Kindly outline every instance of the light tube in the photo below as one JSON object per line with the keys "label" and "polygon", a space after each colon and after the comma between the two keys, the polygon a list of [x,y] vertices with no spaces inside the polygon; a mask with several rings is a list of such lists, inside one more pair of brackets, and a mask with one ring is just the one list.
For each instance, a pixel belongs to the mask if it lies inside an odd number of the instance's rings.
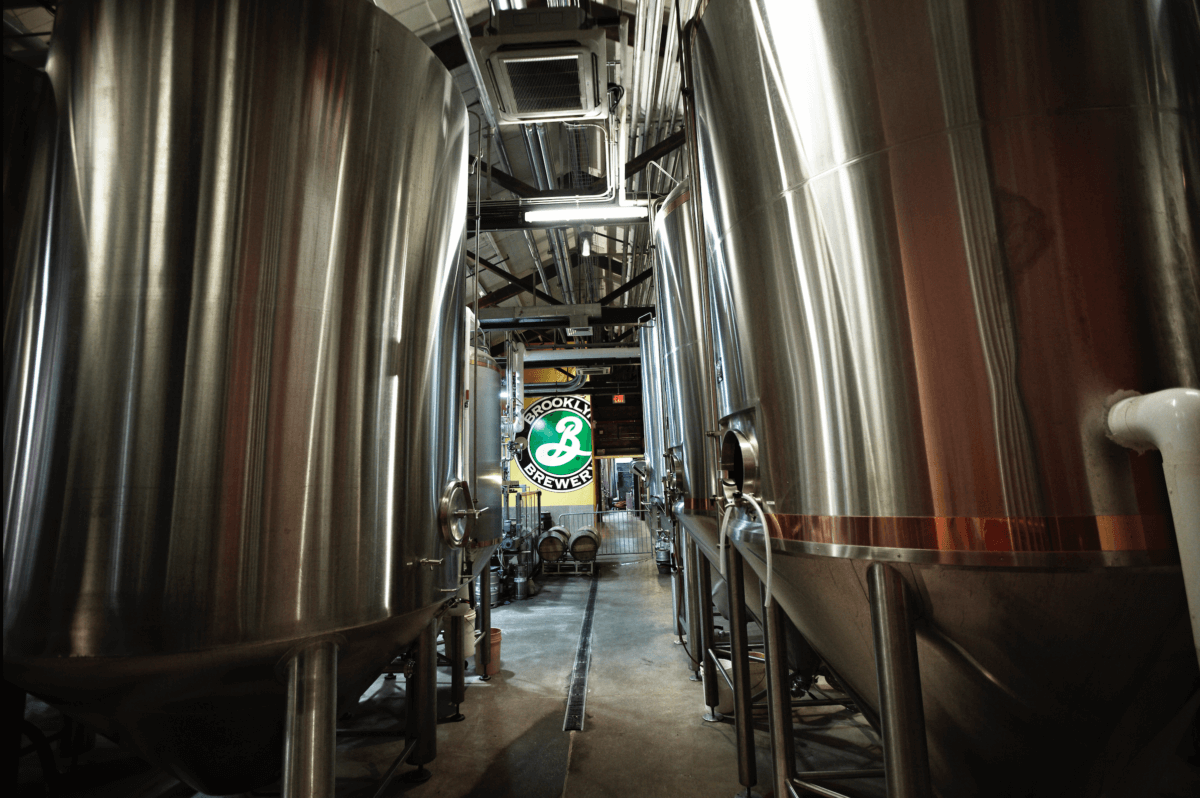
{"label": "light tube", "polygon": [[581,205],[526,211],[524,220],[529,223],[546,222],[585,222],[605,220],[636,220],[649,218],[647,206]]}

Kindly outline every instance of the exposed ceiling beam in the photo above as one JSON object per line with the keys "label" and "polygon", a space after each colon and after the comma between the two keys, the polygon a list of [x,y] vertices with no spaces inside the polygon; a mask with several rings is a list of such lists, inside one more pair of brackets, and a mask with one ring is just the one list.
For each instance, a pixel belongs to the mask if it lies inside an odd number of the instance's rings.
{"label": "exposed ceiling beam", "polygon": [[[593,265],[619,275],[623,274],[623,263],[608,256],[596,254],[590,256]],[[580,264],[580,257],[578,252],[571,252],[571,259],[572,265],[578,267]]]}
{"label": "exposed ceiling beam", "polygon": [[648,149],[626,163],[624,175],[626,179],[643,170],[653,161],[663,157],[682,146],[686,141],[685,133],[680,131]]}
{"label": "exposed ceiling beam", "polygon": [[[518,278],[520,284],[508,284],[493,291],[480,298],[479,303],[480,308],[495,306],[535,287],[539,278],[539,274],[535,271],[523,277]],[[557,275],[557,269],[554,263],[542,265],[547,280],[554,279]]]}
{"label": "exposed ceiling beam", "polygon": [[563,305],[561,301],[523,282],[521,278],[518,278],[490,261],[467,250],[467,255],[476,260],[479,265],[504,279],[514,286],[535,296],[553,305]]}
{"label": "exposed ceiling beam", "polygon": [[490,178],[495,184],[524,198],[540,196],[543,192],[539,189],[508,173],[494,166],[490,166],[473,154],[470,158],[470,164],[472,168],[477,164],[481,164],[486,174],[490,172]]}
{"label": "exposed ceiling beam", "polygon": [[623,295],[652,276],[652,267],[646,269],[620,286],[600,300],[598,304],[606,305]]}

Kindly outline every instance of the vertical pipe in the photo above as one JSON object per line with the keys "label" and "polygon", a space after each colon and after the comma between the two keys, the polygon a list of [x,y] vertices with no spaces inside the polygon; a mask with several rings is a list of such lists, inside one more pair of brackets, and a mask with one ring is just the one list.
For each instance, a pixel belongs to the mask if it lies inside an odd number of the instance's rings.
{"label": "vertical pipe", "polygon": [[[666,520],[665,513],[659,512],[659,526],[666,526],[663,521],[670,523],[670,533],[672,560],[674,564],[674,569],[672,575],[672,591],[674,606],[674,623],[676,636],[681,640],[687,632],[686,627],[687,606],[685,582],[685,572],[688,568],[683,555],[685,550],[681,544],[683,538],[676,525]],[[689,638],[688,643],[694,646],[694,640]]]}
{"label": "vertical pipe", "polygon": [[287,663],[288,694],[285,729],[282,795],[286,798],[327,798],[334,794],[336,735],[337,660],[338,645],[334,640],[323,638],[295,653]]}
{"label": "vertical pipe", "polygon": [[684,532],[680,535],[685,551],[685,582],[686,610],[688,625],[688,643],[691,648],[692,660],[690,666],[693,681],[700,681],[700,672],[707,649],[702,629],[698,572],[703,555],[689,534]]}
{"label": "vertical pipe", "polygon": [[791,700],[786,681],[788,671],[784,613],[777,602],[765,607],[766,678],[768,693],[769,723],[773,766],[775,795],[788,796],[789,786],[796,772]]}
{"label": "vertical pipe", "polygon": [[[482,570],[479,577],[478,613],[481,635],[476,645],[476,661],[481,680],[486,681],[490,678],[487,674],[491,659],[490,633],[491,629],[491,565],[490,560]],[[504,500],[507,504],[507,495]]]}
{"label": "vertical pipe", "polygon": [[873,563],[868,570],[867,577],[874,641],[888,798],[923,798],[931,794],[928,756],[914,627],[904,580],[895,569],[882,563]]}
{"label": "vertical pipe", "polygon": [[437,695],[436,622],[432,620],[421,632],[417,640],[413,675],[407,679],[407,697],[406,742],[411,743],[415,741],[416,745],[409,760],[411,764],[422,766],[432,761],[436,756]]}
{"label": "vertical pipe", "polygon": [[747,634],[747,612],[745,600],[745,582],[742,556],[735,546],[729,546],[727,550],[728,562],[726,573],[730,611],[731,639],[731,656],[733,667],[733,685],[735,716],[735,735],[737,743],[739,782],[749,791],[757,781],[751,694],[749,675],[749,648]]}
{"label": "vertical pipe", "polygon": [[449,628],[446,633],[446,642],[447,656],[451,664],[451,702],[456,706],[456,714],[453,719],[462,720],[462,716],[458,709],[465,700],[465,653],[463,640],[464,626],[464,616],[456,613],[450,616]]}
{"label": "vertical pipe", "polygon": [[708,712],[703,719],[707,721],[717,721],[722,718],[716,709],[720,702],[717,679],[722,677],[716,671],[717,664],[708,653],[713,649],[715,636],[712,597],[711,566],[703,552],[696,546],[696,558],[698,566],[696,574],[700,622],[704,695]]}

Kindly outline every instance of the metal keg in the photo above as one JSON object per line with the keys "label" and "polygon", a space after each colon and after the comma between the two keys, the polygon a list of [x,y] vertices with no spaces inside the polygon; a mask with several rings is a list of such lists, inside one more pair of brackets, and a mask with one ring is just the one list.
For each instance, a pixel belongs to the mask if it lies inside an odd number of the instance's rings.
{"label": "metal keg", "polygon": [[583,527],[570,536],[569,549],[574,559],[581,562],[593,561],[596,557],[601,543],[601,536],[597,531],[589,527]]}
{"label": "metal keg", "polygon": [[560,526],[556,526],[549,529],[539,540],[537,546],[538,552],[542,560],[548,562],[555,562],[561,559],[569,548],[570,536],[566,529]]}
{"label": "metal keg", "polygon": [[[503,572],[501,568],[497,566],[492,566],[490,577],[489,603],[491,607],[497,607],[501,602]],[[476,596],[481,596],[482,590],[481,581],[481,577],[476,577]]]}

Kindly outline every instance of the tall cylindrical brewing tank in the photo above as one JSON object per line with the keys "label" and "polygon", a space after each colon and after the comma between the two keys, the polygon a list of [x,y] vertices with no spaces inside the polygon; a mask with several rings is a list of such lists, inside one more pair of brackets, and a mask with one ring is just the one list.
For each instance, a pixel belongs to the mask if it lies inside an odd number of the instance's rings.
{"label": "tall cylindrical brewing tank", "polygon": [[469,347],[467,358],[467,387],[473,393],[467,403],[464,415],[464,440],[469,441],[466,453],[466,467],[476,509],[487,509],[474,522],[471,539],[467,546],[473,576],[478,576],[489,561],[502,536],[503,506],[501,456],[501,401],[500,394],[504,371],[483,347]]}
{"label": "tall cylindrical brewing tank", "polygon": [[451,76],[416,37],[366,0],[240,3],[76,2],[60,6],[48,68],[59,113],[46,169],[26,217],[5,331],[4,672],[7,679],[77,715],[207,793],[241,792],[278,775],[286,697],[278,666],[303,642],[337,634],[339,694],[354,701],[387,661],[424,628],[459,577],[463,557],[439,533],[439,502],[449,483],[462,477],[455,435],[460,426],[464,343],[459,252],[465,208],[466,112]]}
{"label": "tall cylindrical brewing tank", "polygon": [[693,193],[690,177],[678,185],[663,201],[654,219],[654,236],[657,324],[661,329],[662,363],[662,387],[668,420],[664,446],[670,457],[667,467],[674,470],[672,483],[676,492],[672,509],[676,516],[709,557],[716,561],[719,530],[712,496],[716,495],[715,471],[717,460],[714,446],[706,432],[716,429],[709,398],[713,377],[709,345],[705,343],[703,294],[705,290],[690,216]]}
{"label": "tall cylindrical brewing tank", "polygon": [[658,327],[653,321],[639,328],[639,342],[642,379],[642,400],[645,459],[647,468],[645,479],[650,505],[660,504],[662,495],[662,474],[664,458],[665,417],[663,410],[661,349]]}
{"label": "tall cylindrical brewing tank", "polygon": [[[941,795],[1126,794],[1127,764],[1185,701],[1196,673],[1167,504],[1156,462],[1114,446],[1103,435],[1104,402],[1116,391],[1200,385],[1200,303],[1196,299],[1200,168],[1195,6],[1188,3],[1086,3],[711,0],[692,42],[705,233],[711,256],[719,420],[727,435],[729,476],[760,497],[772,521],[776,597],[809,640],[868,706],[878,706],[864,572],[872,559],[897,563],[920,607],[919,654],[933,778]],[[754,569],[764,574],[761,528],[741,515],[734,534]]]}

